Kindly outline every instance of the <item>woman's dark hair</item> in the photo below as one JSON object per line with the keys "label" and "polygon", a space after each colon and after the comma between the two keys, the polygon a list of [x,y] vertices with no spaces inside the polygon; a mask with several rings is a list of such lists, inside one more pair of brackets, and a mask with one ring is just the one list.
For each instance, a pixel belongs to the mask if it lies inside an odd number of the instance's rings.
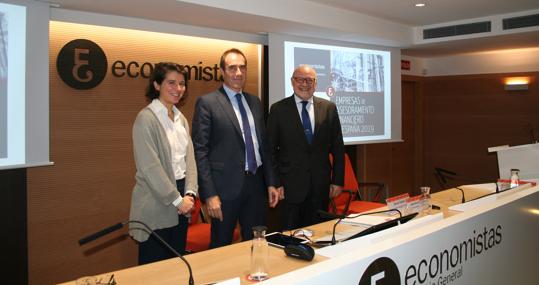
{"label": "woman's dark hair", "polygon": [[182,74],[185,80],[186,91],[179,102],[183,102],[187,96],[187,87],[188,75],[184,68],[178,64],[170,62],[160,62],[155,65],[149,79],[149,84],[145,95],[150,103],[154,99],[159,98],[159,91],[155,89],[153,82],[161,85],[167,74],[174,71]]}

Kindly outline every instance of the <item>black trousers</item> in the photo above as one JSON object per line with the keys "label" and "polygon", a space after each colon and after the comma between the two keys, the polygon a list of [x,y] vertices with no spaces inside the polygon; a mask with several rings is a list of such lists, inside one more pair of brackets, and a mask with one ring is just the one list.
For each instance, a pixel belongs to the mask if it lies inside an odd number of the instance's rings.
{"label": "black trousers", "polygon": [[265,225],[267,221],[268,201],[268,195],[263,176],[262,170],[260,168],[255,175],[245,173],[244,183],[240,194],[235,200],[221,200],[221,207],[223,218],[222,222],[212,217],[211,224],[211,237],[210,248],[215,248],[231,244],[233,237],[233,232],[238,221],[240,225],[242,240],[251,240],[253,236],[252,226]]}
{"label": "black trousers", "polygon": [[282,230],[290,230],[297,229],[309,226],[321,222],[317,212],[321,207],[321,202],[313,199],[312,188],[307,195],[306,199],[299,203],[291,203],[287,201],[286,196],[283,202],[281,217],[282,219]]}
{"label": "black trousers", "polygon": [[[146,264],[175,257],[177,256],[164,245],[154,236],[150,235],[149,239],[138,244],[139,251],[138,258],[139,265]],[[188,220],[184,215],[179,215],[179,224],[175,226],[168,228],[154,230],[161,238],[179,253],[183,255],[185,252],[187,232]],[[181,179],[176,181],[178,191],[179,191],[183,197],[185,190],[185,180]]]}

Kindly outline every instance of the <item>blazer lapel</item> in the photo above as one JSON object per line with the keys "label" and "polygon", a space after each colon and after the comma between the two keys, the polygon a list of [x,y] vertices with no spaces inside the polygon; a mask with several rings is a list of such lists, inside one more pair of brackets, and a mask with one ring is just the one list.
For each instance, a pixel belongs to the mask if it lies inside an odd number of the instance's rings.
{"label": "blazer lapel", "polygon": [[217,96],[217,100],[226,114],[229,119],[234,126],[237,133],[242,139],[243,142],[243,137],[239,123],[231,103],[223,87],[221,86],[219,90],[220,96]]}
{"label": "blazer lapel", "polygon": [[321,116],[324,116],[324,111],[323,113],[322,107],[320,103],[320,99],[314,96],[313,97],[313,102],[315,127],[314,129],[313,140],[312,145],[315,142],[320,129],[320,122],[322,122],[324,118]]}

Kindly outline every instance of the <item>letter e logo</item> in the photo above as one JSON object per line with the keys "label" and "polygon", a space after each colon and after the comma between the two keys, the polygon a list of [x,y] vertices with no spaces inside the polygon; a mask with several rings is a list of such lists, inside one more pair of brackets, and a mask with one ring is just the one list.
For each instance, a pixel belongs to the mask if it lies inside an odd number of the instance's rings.
{"label": "letter e logo", "polygon": [[107,70],[107,60],[104,52],[97,44],[89,40],[83,39],[76,39],[66,44],[59,52],[57,60],[57,70],[60,77],[67,85],[75,89],[84,90],[96,87],[105,77]]}
{"label": "letter e logo", "polygon": [[360,280],[359,285],[400,285],[400,274],[397,266],[394,261],[389,258],[385,257],[381,257],[372,262],[367,268],[363,274]]}

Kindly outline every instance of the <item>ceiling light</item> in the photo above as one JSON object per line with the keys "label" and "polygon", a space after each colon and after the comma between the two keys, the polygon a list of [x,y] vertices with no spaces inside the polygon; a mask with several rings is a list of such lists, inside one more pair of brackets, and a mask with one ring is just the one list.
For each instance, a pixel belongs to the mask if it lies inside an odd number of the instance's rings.
{"label": "ceiling light", "polygon": [[414,6],[417,7],[424,7],[427,5],[424,3],[415,3]]}

